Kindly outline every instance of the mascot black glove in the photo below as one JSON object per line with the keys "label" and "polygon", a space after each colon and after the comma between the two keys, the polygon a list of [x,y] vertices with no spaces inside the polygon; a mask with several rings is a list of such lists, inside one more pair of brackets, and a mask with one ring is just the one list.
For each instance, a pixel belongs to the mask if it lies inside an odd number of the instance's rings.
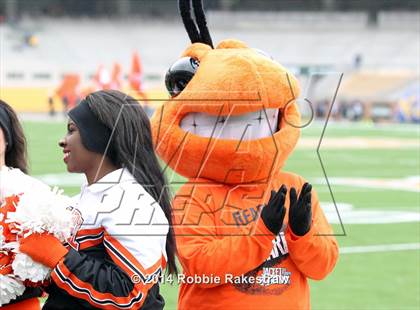
{"label": "mascot black glove", "polygon": [[291,188],[289,194],[290,198],[289,217],[289,224],[293,233],[298,236],[302,236],[306,234],[310,229],[312,219],[311,200],[311,193],[312,187],[309,183],[305,183],[302,188],[298,199],[297,194],[295,188]]}
{"label": "mascot black glove", "polygon": [[285,214],[285,208],[284,204],[287,191],[286,185],[282,185],[279,191],[275,192],[276,191],[271,191],[271,195],[268,204],[264,206],[261,212],[261,216],[263,221],[265,225],[273,234],[278,235],[282,227]]}

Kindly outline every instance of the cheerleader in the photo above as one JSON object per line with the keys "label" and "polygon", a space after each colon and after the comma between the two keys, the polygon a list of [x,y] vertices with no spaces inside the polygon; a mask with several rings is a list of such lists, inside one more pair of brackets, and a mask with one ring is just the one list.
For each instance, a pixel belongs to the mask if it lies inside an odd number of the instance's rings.
{"label": "cheerleader", "polygon": [[83,173],[86,177],[86,184],[82,186],[81,192],[76,198],[74,207],[78,210],[80,226],[75,235],[66,245],[62,245],[54,236],[47,234],[33,234],[21,241],[20,251],[30,256],[34,260],[52,268],[51,284],[47,289],[49,296],[43,309],[163,309],[164,301],[159,292],[159,281],[165,269],[172,273],[176,273],[175,256],[175,242],[171,224],[170,198],[164,175],[161,170],[153,148],[149,120],[142,108],[134,99],[120,92],[108,90],[91,93],[77,107],[70,111],[66,136],[58,143],[63,149],[63,159],[70,173]]}
{"label": "cheerleader", "polygon": [[[27,165],[27,159],[26,140],[16,114],[12,108],[4,101],[0,100],[0,205],[4,203],[4,198],[10,193],[16,192],[16,190],[23,192],[28,188],[39,188],[48,189],[48,186],[27,175],[28,170]],[[23,294],[15,299],[10,301],[7,305],[3,305],[2,309],[8,310],[15,309],[26,309],[30,310],[40,309],[40,304],[37,297],[42,295],[41,289],[27,287]],[[11,271],[10,262],[10,257],[5,255],[0,255],[0,275],[5,275]]]}

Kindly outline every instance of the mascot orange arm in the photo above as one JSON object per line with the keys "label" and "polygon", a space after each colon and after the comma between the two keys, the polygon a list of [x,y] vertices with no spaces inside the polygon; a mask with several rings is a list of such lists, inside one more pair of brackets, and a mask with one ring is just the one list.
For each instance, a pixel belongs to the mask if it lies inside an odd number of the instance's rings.
{"label": "mascot orange arm", "polygon": [[299,94],[298,82],[292,74],[269,57],[237,40],[223,40],[214,49],[206,24],[201,0],[193,1],[193,7],[198,29],[191,17],[190,1],[179,0],[180,11],[192,44],[183,52],[182,57],[168,71],[166,85],[173,98],[156,111],[152,120],[152,128],[157,152],[172,169],[189,179],[177,192],[173,205],[178,252],[185,276],[199,276],[193,283],[181,281],[179,299],[179,309],[257,309],[308,309],[310,305],[308,279],[322,279],[333,270],[338,256],[337,244],[332,231],[320,207],[316,192],[312,190],[311,204],[312,219],[309,231],[302,236],[295,235],[288,224],[289,208],[289,194],[285,202],[286,215],[280,233],[276,235],[269,230],[260,217],[260,206],[268,202],[271,190],[277,191],[282,184],[299,191],[305,182],[302,177],[281,170],[298,141],[300,117],[295,99]]}

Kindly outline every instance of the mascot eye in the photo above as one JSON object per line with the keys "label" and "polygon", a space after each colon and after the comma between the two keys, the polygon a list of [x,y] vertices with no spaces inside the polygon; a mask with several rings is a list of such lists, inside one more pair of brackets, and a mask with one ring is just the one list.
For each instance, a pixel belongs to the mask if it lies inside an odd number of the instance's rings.
{"label": "mascot eye", "polygon": [[189,57],[183,57],[174,63],[169,69],[166,74],[165,79],[166,88],[172,97],[176,96],[186,87],[189,82],[193,77],[200,63],[196,59]]}

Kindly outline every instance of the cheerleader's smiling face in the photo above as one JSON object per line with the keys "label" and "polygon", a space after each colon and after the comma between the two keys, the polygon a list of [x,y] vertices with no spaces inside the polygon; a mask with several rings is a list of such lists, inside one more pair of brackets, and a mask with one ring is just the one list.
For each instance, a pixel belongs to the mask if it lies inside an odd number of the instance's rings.
{"label": "cheerleader's smiling face", "polygon": [[84,173],[92,168],[95,164],[97,160],[98,155],[97,154],[86,149],[83,144],[81,138],[80,133],[75,123],[71,120],[69,120],[67,126],[67,133],[64,138],[59,141],[59,146],[63,148],[63,154],[64,152],[63,160],[67,166],[68,172],[77,173]]}

